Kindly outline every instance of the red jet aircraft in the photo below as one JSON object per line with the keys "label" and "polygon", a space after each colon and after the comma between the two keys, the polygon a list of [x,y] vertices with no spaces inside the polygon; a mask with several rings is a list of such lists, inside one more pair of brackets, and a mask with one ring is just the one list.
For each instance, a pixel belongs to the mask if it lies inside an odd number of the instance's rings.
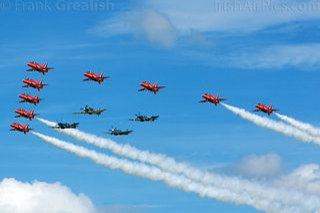
{"label": "red jet aircraft", "polygon": [[36,71],[41,72],[44,76],[45,74],[46,73],[50,70],[55,68],[49,67],[47,67],[47,63],[43,64],[45,65],[41,65],[38,63],[34,62],[30,62],[26,64],[28,65],[27,66],[31,67],[31,69],[26,70],[29,71]]}
{"label": "red jet aircraft", "polygon": [[211,103],[215,104],[216,107],[220,102],[220,101],[224,101],[228,99],[220,98],[219,99],[218,94],[214,97],[213,95],[209,94],[205,94],[201,96],[206,100],[204,100],[200,101],[200,103],[210,102]]}
{"label": "red jet aircraft", "polygon": [[86,77],[88,77],[82,81],[95,81],[99,83],[100,85],[102,81],[103,83],[104,79],[110,78],[108,77],[103,77],[102,74],[103,74],[102,72],[98,75],[97,75],[94,73],[90,72],[87,72],[83,74]]}
{"label": "red jet aircraft", "polygon": [[20,103],[27,102],[32,103],[36,106],[39,102],[43,100],[44,99],[39,99],[37,94],[36,96],[35,94],[35,97],[33,97],[27,94],[26,94],[19,95],[19,98],[24,99],[20,101]]}
{"label": "red jet aircraft", "polygon": [[45,86],[47,86],[47,84],[42,84],[42,79],[37,82],[31,79],[25,79],[24,78],[23,83],[27,84],[23,86],[24,88],[27,87],[31,87],[39,90],[37,91],[39,91]]}
{"label": "red jet aircraft", "polygon": [[19,131],[24,133],[25,134],[29,132],[31,130],[33,130],[27,126],[29,125],[27,124],[24,126],[23,126],[20,124],[14,123],[10,125],[13,129],[10,129],[10,131]]}
{"label": "red jet aircraft", "polygon": [[27,110],[18,109],[18,110],[13,111],[19,115],[14,116],[16,117],[14,118],[23,117],[29,119],[31,122],[32,118],[33,120],[35,116],[39,115],[40,114],[36,114],[32,113],[34,112],[33,108],[30,112],[25,111]]}
{"label": "red jet aircraft", "polygon": [[258,103],[260,104],[256,104],[255,107],[258,108],[252,111],[254,112],[258,112],[260,111],[268,114],[269,117],[270,115],[271,114],[275,111],[279,111],[279,109],[272,109],[272,104],[271,104],[267,107],[266,105],[262,104]]}
{"label": "red jet aircraft", "polygon": [[163,86],[157,86],[157,81],[153,86],[151,83],[147,82],[143,82],[139,84],[144,88],[137,90],[140,91],[147,91],[145,90],[153,92],[155,94],[161,89],[166,88]]}

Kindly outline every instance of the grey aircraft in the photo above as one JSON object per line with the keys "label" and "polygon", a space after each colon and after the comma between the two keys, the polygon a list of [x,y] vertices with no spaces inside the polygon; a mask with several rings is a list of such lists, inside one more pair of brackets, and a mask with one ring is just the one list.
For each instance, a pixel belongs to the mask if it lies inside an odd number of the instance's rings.
{"label": "grey aircraft", "polygon": [[99,116],[101,116],[99,115],[108,109],[95,109],[91,107],[88,107],[88,105],[84,106],[86,107],[79,109],[83,111],[81,112],[76,112],[72,114],[86,114],[91,115],[95,114]]}

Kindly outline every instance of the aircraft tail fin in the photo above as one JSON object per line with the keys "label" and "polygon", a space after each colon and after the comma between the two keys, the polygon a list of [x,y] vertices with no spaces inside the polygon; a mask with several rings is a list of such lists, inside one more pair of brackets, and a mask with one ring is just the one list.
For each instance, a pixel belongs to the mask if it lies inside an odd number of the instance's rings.
{"label": "aircraft tail fin", "polygon": [[158,86],[157,85],[157,82],[155,82],[154,87]]}
{"label": "aircraft tail fin", "polygon": [[42,66],[45,68],[47,68],[47,62]]}
{"label": "aircraft tail fin", "polygon": [[29,124],[27,123],[24,127],[24,128],[28,128]]}
{"label": "aircraft tail fin", "polygon": [[37,96],[36,94],[34,98],[37,99],[38,97],[38,93]]}
{"label": "aircraft tail fin", "polygon": [[220,95],[216,94],[215,98],[219,98],[217,97]]}
{"label": "aircraft tail fin", "polygon": [[104,73],[100,72],[99,77],[102,77],[102,74]]}
{"label": "aircraft tail fin", "polygon": [[41,78],[38,82],[38,84],[41,84],[42,83],[42,79]]}
{"label": "aircraft tail fin", "polygon": [[30,112],[30,114],[33,114],[34,110],[33,108]]}
{"label": "aircraft tail fin", "polygon": [[269,107],[270,110],[272,108],[272,104],[270,104]]}

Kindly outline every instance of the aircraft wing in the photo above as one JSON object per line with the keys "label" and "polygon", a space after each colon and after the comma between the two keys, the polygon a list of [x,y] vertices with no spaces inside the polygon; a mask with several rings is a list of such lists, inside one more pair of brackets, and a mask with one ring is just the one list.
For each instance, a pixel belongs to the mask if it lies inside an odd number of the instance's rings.
{"label": "aircraft wing", "polygon": [[71,128],[77,128],[79,124],[80,123],[74,123],[69,126]]}
{"label": "aircraft wing", "polygon": [[71,113],[74,114],[88,114],[85,112],[73,112],[75,113]]}
{"label": "aircraft wing", "polygon": [[160,117],[158,116],[153,116],[151,117],[152,121],[154,121]]}
{"label": "aircraft wing", "polygon": [[93,113],[99,115],[105,111],[107,110],[105,109],[99,109],[92,112]]}
{"label": "aircraft wing", "polygon": [[123,135],[128,135],[133,132],[131,131],[133,130],[128,130],[130,131],[124,131],[118,134]]}
{"label": "aircraft wing", "polygon": [[160,116],[153,116],[148,118],[147,117],[146,121],[154,121]]}
{"label": "aircraft wing", "polygon": [[260,110],[261,109],[257,109],[253,110],[253,112],[259,112]]}

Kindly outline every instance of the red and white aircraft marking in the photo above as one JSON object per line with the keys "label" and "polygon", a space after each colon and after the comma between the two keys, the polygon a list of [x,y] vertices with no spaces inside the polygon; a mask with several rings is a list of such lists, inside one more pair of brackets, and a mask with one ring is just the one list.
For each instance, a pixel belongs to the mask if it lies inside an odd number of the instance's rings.
{"label": "red and white aircraft marking", "polygon": [[32,118],[33,120],[35,116],[40,115],[38,114],[34,114],[34,110],[33,109],[29,112],[25,110],[19,109],[17,110],[13,111],[19,115],[14,116],[16,117],[14,118],[23,117],[29,119],[31,122]]}
{"label": "red and white aircraft marking", "polygon": [[47,67],[47,63],[43,64],[45,65],[40,65],[39,63],[33,62],[29,62],[28,64],[27,62],[27,66],[31,67],[31,69],[26,70],[29,71],[34,71],[41,72],[44,76],[45,74],[46,73],[50,70],[55,68],[51,67]]}
{"label": "red and white aircraft marking", "polygon": [[23,126],[20,124],[14,123],[10,125],[10,127],[14,128],[9,130],[12,131],[16,131],[23,132],[25,134],[29,132],[31,130],[33,130],[27,126],[30,126],[27,124],[24,126]]}
{"label": "red and white aircraft marking", "polygon": [[36,106],[39,102],[43,100],[44,99],[40,99],[39,100],[38,95],[36,95],[33,97],[27,94],[23,94],[19,95],[19,98],[24,99],[19,102],[21,103],[26,102],[34,104]]}
{"label": "red and white aircraft marking", "polygon": [[88,77],[82,81],[94,81],[99,83],[100,85],[104,80],[105,79],[110,78],[108,77],[103,77],[102,74],[103,74],[102,72],[98,75],[94,73],[90,72],[87,72],[83,74],[86,77]]}
{"label": "red and white aircraft marking", "polygon": [[166,88],[163,86],[157,86],[157,81],[154,85],[148,82],[143,82],[139,84],[144,88],[137,90],[140,91],[150,91],[154,93],[155,94],[161,89]]}
{"label": "red and white aircraft marking", "polygon": [[210,94],[204,94],[201,96],[205,99],[199,102],[201,103],[205,103],[207,102],[215,104],[216,107],[221,101],[224,101],[228,99],[220,98],[219,99],[218,94],[215,96],[214,96]]}
{"label": "red and white aircraft marking", "polygon": [[268,106],[258,103],[260,104],[256,104],[255,107],[258,108],[252,111],[254,112],[258,112],[260,111],[268,114],[269,117],[270,115],[271,114],[275,111],[279,111],[279,109],[272,109],[272,104],[271,104]]}
{"label": "red and white aircraft marking", "polygon": [[22,86],[25,88],[27,87],[31,87],[37,89],[38,89],[39,92],[43,87],[48,85],[49,84],[44,84],[42,83],[42,79],[37,82],[35,80],[29,79],[23,79],[25,80],[21,81],[27,85]]}

